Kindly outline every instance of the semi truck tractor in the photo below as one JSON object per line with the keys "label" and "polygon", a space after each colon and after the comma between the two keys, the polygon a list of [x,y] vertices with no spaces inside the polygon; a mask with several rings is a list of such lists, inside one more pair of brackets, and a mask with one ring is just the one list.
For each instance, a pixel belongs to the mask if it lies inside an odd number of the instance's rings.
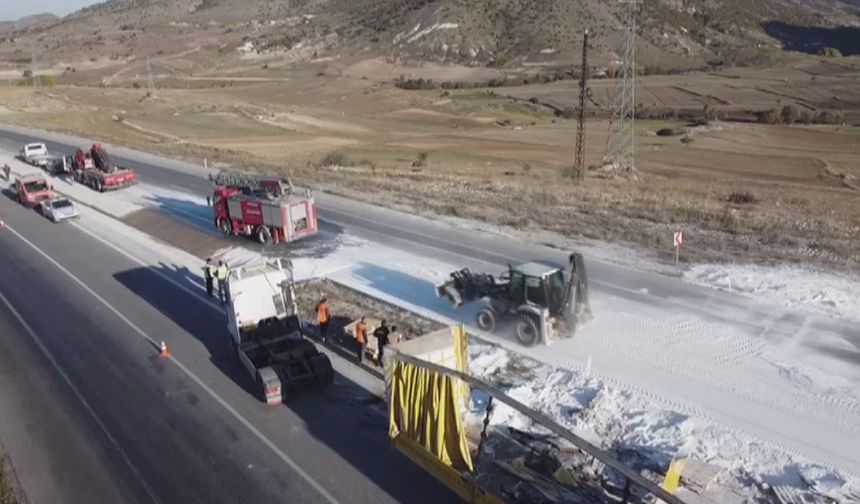
{"label": "semi truck tractor", "polygon": [[308,389],[318,389],[326,387],[333,381],[334,373],[329,358],[318,350],[313,342],[305,338],[295,298],[292,263],[284,258],[233,269],[227,281],[227,301],[225,307],[231,344],[239,360],[255,382],[256,389],[262,400],[271,405],[280,404],[288,394]]}

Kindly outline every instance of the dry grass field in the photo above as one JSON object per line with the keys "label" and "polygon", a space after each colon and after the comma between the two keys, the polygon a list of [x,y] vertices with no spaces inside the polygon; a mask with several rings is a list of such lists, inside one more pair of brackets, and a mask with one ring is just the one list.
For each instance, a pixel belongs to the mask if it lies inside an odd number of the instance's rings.
{"label": "dry grass field", "polygon": [[[406,91],[380,80],[353,73],[328,74],[297,72],[282,81],[215,79],[202,86],[159,88],[153,97],[134,87],[0,87],[0,121],[74,133],[163,154],[254,169],[289,171],[298,183],[317,189],[430,214],[476,219],[521,230],[546,229],[566,235],[626,242],[669,255],[671,232],[677,225],[686,229],[687,260],[745,259],[760,262],[786,260],[852,268],[860,266],[860,127],[847,125],[776,125],[732,120],[791,103],[801,108],[841,110],[845,122],[857,121],[860,108],[860,72],[851,58],[833,62],[814,62],[768,70],[745,69],[641,78],[637,88],[638,106],[698,113],[706,104],[730,120],[712,121],[708,126],[689,126],[681,118],[637,121],[637,165],[642,174],[637,181],[602,177],[593,169],[581,185],[566,176],[572,163],[575,123],[552,112],[574,104],[577,94],[574,81],[491,89]],[[587,122],[586,155],[589,165],[600,164],[606,142],[607,120],[592,116]],[[592,85],[594,103],[604,106],[611,96],[612,80],[597,80]],[[656,136],[656,131],[666,127],[683,128],[690,142],[680,143],[680,136]]]}

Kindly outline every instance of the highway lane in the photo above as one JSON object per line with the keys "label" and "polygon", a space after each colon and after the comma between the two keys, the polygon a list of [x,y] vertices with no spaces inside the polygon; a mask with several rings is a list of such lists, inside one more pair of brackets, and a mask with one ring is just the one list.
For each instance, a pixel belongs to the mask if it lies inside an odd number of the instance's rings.
{"label": "highway lane", "polygon": [[[18,424],[4,423],[3,434],[33,423],[32,437],[47,444],[52,438],[44,433],[69,431],[71,440],[51,454],[54,467],[75,479],[106,464],[116,469],[79,487],[81,494],[108,497],[68,501],[115,502],[326,502],[317,485],[330,495],[329,502],[451,502],[453,497],[430,477],[389,448],[384,418],[368,409],[366,394],[340,374],[335,385],[321,394],[305,394],[278,408],[267,408],[247,391],[251,383],[228,350],[223,316],[145,268],[88,237],[74,226],[54,225],[2,195],[0,213],[10,228],[0,231],[0,291],[43,344],[50,356],[19,348],[35,344],[9,309],[0,304],[0,323],[17,328],[3,333],[3,362],[14,358],[18,368],[4,368],[3,380],[12,380],[13,392],[2,393],[3,407],[23,412]],[[43,408],[28,415],[18,405],[27,374],[17,378],[22,368],[40,370],[54,396],[37,387],[27,390]],[[162,360],[142,334],[167,341],[175,360]],[[45,447],[36,443],[15,450],[28,457],[23,464],[33,464]],[[77,468],[69,461],[95,459],[91,468]],[[38,486],[39,474],[26,474],[26,486]],[[181,278],[183,273],[164,268],[163,273]],[[57,369],[46,369],[44,361],[54,359]],[[97,455],[88,455],[81,447],[92,446]],[[282,455],[298,466],[291,468]]]}
{"label": "highway lane", "polygon": [[[464,266],[501,268],[506,264],[536,260],[561,265],[566,264],[568,252],[550,247],[472,230],[457,227],[324,193],[315,193],[323,226],[334,227],[359,237],[425,256]],[[751,329],[775,338],[792,337],[811,325],[825,333],[842,335],[848,345],[860,345],[860,327],[849,321],[813,315],[789,309],[781,309],[752,302],[746,297],[691,284],[660,274],[636,270],[589,257],[588,268],[592,289],[648,306],[656,304],[662,308],[696,312],[714,322]],[[158,157],[121,148],[113,151],[124,154],[114,156],[118,163],[134,167],[138,172],[140,180],[152,185],[183,191],[200,196],[202,202],[211,191],[211,184],[204,178],[207,173],[202,166]],[[50,151],[69,152],[79,144],[87,144],[83,139],[74,142],[70,138],[42,132],[26,133],[17,128],[0,124],[0,147],[16,151],[26,142],[46,139]]]}
{"label": "highway lane", "polygon": [[0,412],[0,438],[2,449],[15,463],[15,469],[23,489],[32,502],[147,502],[151,500],[147,488],[141,486],[95,422],[93,416],[58,373],[29,332],[31,328],[23,324],[3,292],[8,289],[5,267],[1,273],[4,279],[0,292]]}

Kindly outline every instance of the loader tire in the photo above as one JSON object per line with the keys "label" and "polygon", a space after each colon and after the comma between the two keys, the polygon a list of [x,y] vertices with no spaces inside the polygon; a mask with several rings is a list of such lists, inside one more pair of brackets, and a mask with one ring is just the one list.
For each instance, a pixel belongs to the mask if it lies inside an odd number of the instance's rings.
{"label": "loader tire", "polygon": [[262,245],[269,245],[272,241],[272,237],[271,233],[268,228],[269,227],[263,226],[259,226],[256,233],[257,241]]}
{"label": "loader tire", "polygon": [[525,346],[535,346],[541,339],[540,326],[536,318],[532,315],[522,314],[517,322],[516,331],[516,335],[519,342]]}
{"label": "loader tire", "polygon": [[488,307],[484,307],[476,314],[476,321],[477,325],[480,329],[489,333],[493,333],[497,324],[497,315],[495,311]]}

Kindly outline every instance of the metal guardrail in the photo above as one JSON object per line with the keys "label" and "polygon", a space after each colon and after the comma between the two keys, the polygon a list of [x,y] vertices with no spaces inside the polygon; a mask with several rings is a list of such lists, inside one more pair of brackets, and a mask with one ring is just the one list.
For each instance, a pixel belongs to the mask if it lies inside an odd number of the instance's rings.
{"label": "metal guardrail", "polygon": [[645,478],[621,463],[605,451],[569,431],[545,415],[528,407],[512,398],[496,388],[476,378],[453,369],[448,368],[401,353],[392,348],[389,355],[391,359],[396,359],[406,363],[426,368],[434,372],[459,379],[473,387],[485,391],[496,400],[507,405],[530,419],[546,428],[561,438],[565,439],[584,452],[610,467],[626,478],[629,484],[631,483],[649,492],[667,504],[685,504],[682,500],[671,494],[655,483]]}

